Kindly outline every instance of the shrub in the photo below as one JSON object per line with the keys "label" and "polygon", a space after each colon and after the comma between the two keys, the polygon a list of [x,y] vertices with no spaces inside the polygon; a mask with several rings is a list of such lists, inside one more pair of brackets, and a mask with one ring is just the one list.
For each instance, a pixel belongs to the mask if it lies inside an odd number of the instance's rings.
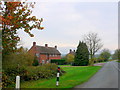
{"label": "shrub", "polygon": [[34,59],[35,58],[26,52],[22,52],[20,53],[12,53],[9,55],[5,55],[7,56],[3,58],[5,59],[2,60],[3,69],[5,69],[9,67],[9,68],[15,66],[15,67],[19,65],[20,66],[32,66],[32,63]]}
{"label": "shrub", "polygon": [[1,72],[3,72],[2,77],[2,87],[5,87],[12,84],[15,84],[15,79],[17,75],[24,76],[26,72],[26,71],[25,67],[21,67],[18,69],[19,68],[15,66],[14,68],[14,66],[10,68],[7,68],[3,71]]}
{"label": "shrub", "polygon": [[39,64],[39,63],[36,56],[35,55],[34,60],[32,65],[34,66],[38,66]]}
{"label": "shrub", "polygon": [[[14,67],[8,68],[4,71],[2,72],[4,72],[3,75],[2,83],[3,87],[9,86],[9,85],[13,84],[12,88],[14,85],[15,87],[15,79],[17,75],[20,75],[21,81],[23,81],[36,80],[45,78],[48,79],[56,76],[57,72],[57,65],[55,64],[47,63],[49,64],[40,65],[42,66],[38,66],[34,67],[36,66],[22,67],[24,66],[17,68],[19,67]],[[60,73],[61,76],[64,72],[63,69]]]}

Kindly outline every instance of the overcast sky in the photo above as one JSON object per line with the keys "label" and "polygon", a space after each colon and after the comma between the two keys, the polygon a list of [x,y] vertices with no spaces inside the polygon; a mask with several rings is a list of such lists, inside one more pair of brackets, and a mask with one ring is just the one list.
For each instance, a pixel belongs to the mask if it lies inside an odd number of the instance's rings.
{"label": "overcast sky", "polygon": [[20,42],[24,47],[29,49],[34,41],[38,44],[36,45],[44,46],[44,44],[48,44],[48,46],[53,47],[56,45],[58,46],[58,50],[63,54],[65,54],[69,52],[69,49],[76,49],[77,46],[79,42],[79,40],[82,40],[84,34],[86,34],[90,32],[93,32],[98,33],[99,37],[101,38],[104,45],[103,48],[107,48],[111,50],[112,51],[118,48],[118,3],[116,2],[64,2],[60,1],[62,2],[38,2],[35,4],[35,8],[33,10],[33,14],[31,15],[35,15],[38,18],[43,18],[44,20],[42,24],[45,28],[44,30],[36,30],[38,29],[32,30],[32,32],[34,35],[34,37],[28,37],[30,36],[22,31],[19,31],[19,35],[21,38],[21,42]]}

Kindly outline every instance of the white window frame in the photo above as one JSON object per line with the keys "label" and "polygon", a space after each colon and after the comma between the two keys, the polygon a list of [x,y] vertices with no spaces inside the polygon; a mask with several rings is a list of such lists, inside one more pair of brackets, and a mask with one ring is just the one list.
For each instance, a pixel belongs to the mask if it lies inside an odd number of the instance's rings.
{"label": "white window frame", "polygon": [[38,53],[36,53],[36,57],[39,57],[40,54]]}

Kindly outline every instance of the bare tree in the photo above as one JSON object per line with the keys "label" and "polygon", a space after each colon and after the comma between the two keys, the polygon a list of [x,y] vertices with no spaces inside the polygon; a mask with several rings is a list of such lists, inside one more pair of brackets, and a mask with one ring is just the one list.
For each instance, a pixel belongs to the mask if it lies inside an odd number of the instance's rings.
{"label": "bare tree", "polygon": [[101,39],[99,38],[97,33],[90,32],[89,34],[88,32],[88,34],[84,36],[84,40],[86,43],[88,47],[90,56],[90,61],[91,59],[93,64],[94,62],[94,60],[93,60],[95,53],[103,47],[103,44],[101,43]]}

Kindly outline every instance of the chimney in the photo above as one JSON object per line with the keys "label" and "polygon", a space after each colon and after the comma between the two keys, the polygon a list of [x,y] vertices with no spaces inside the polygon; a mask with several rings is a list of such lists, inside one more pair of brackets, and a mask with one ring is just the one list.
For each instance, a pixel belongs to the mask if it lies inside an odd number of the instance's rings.
{"label": "chimney", "polygon": [[33,42],[33,46],[36,46],[36,42]]}
{"label": "chimney", "polygon": [[75,49],[74,52],[75,54]]}
{"label": "chimney", "polygon": [[54,47],[57,49],[57,46]]}
{"label": "chimney", "polygon": [[70,54],[72,52],[71,48],[70,50]]}
{"label": "chimney", "polygon": [[45,44],[45,47],[48,47],[48,44]]}

